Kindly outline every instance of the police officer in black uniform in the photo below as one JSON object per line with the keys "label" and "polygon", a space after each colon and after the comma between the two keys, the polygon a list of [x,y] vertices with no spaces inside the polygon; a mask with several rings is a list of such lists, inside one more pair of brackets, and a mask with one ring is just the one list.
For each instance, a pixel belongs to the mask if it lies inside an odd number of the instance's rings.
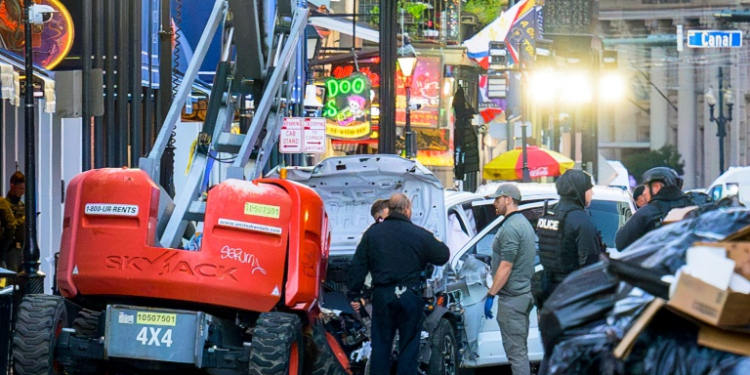
{"label": "police officer in black uniform", "polygon": [[593,196],[592,176],[584,171],[571,169],[565,172],[556,183],[557,192],[560,196],[560,200],[554,211],[547,212],[539,220],[537,224],[537,234],[539,238],[539,254],[541,263],[544,268],[541,297],[537,302],[540,310],[545,300],[549,297],[558,285],[572,272],[582,267],[596,262],[601,248],[601,244],[597,230],[590,217],[584,210],[590,203]]}
{"label": "police officer in black uniform", "polygon": [[689,206],[690,202],[681,189],[682,180],[673,169],[664,167],[656,167],[645,172],[643,176],[643,182],[651,197],[649,203],[641,208],[618,230],[615,240],[616,248],[621,251],[650,231],[661,226],[663,220],[672,209]]}
{"label": "police officer in black uniform", "polygon": [[420,337],[424,318],[423,311],[424,304],[420,292],[421,274],[428,264],[443,265],[449,260],[449,249],[430,232],[410,222],[412,211],[411,202],[405,194],[393,194],[389,201],[389,215],[382,223],[372,226],[364,233],[355,253],[349,272],[349,299],[356,300],[361,292],[367,273],[371,271],[374,290],[372,294],[372,337],[371,374],[386,375],[390,373],[392,343],[397,329],[399,333],[399,353],[397,367],[397,375],[412,375],[417,374]]}

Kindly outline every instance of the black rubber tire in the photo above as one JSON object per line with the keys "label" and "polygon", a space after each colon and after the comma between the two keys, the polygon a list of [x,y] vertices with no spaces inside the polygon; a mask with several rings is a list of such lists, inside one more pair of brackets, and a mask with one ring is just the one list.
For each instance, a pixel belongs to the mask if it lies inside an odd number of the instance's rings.
{"label": "black rubber tire", "polygon": [[[103,312],[86,309],[82,309],[78,313],[76,318],[73,323],[73,327],[75,330],[75,335],[80,338],[97,339],[102,336],[99,332],[99,327],[100,323],[99,318]],[[66,372],[71,375],[92,375],[102,373],[102,363],[91,359],[75,358],[67,361],[64,365]]]}
{"label": "black rubber tire", "polygon": [[[301,375],[303,370],[304,347],[303,342],[302,325],[299,317],[293,314],[277,312],[262,313],[256,323],[251,344],[251,352],[249,362],[249,375]],[[294,374],[290,374],[289,366],[293,342],[297,345],[298,372]]]}
{"label": "black rubber tire", "polygon": [[431,355],[427,373],[430,375],[459,375],[459,369],[458,346],[454,330],[450,322],[446,319],[441,319],[435,331],[431,336],[430,344],[431,346]]}
{"label": "black rubber tire", "polygon": [[316,324],[313,329],[312,338],[317,352],[315,358],[313,358],[312,375],[348,375],[345,369],[339,361],[329,343],[326,337],[326,331],[322,324]]}
{"label": "black rubber tire", "polygon": [[73,327],[76,332],[76,336],[88,338],[97,338],[100,336],[99,331],[99,318],[102,313],[103,312],[86,309],[81,309],[73,323]]}
{"label": "black rubber tire", "polygon": [[14,363],[13,368],[15,375],[55,375],[64,373],[63,365],[55,361],[54,354],[57,337],[61,330],[67,326],[67,315],[63,298],[59,296],[45,295],[30,295],[23,298],[19,306],[12,346]]}

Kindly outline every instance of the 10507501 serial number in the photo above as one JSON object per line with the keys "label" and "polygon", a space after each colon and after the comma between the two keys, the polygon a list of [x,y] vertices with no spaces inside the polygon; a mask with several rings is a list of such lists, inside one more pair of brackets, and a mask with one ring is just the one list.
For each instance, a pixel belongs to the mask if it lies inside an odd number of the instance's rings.
{"label": "10507501 serial number", "polygon": [[136,315],[136,323],[139,324],[155,325],[170,326],[176,326],[176,321],[177,315],[175,314],[162,313],[146,312],[142,312],[138,311]]}

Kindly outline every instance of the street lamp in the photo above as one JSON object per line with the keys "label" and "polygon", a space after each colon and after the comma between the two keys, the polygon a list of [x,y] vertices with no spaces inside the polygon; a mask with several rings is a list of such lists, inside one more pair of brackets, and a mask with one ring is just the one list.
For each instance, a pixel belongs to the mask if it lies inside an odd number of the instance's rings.
{"label": "street lamp", "polygon": [[313,83],[313,72],[310,68],[310,62],[316,58],[320,49],[321,41],[321,37],[314,25],[307,25],[305,30],[306,42],[306,57],[307,61],[306,68],[307,82],[303,104],[305,110],[314,116],[316,115],[318,110],[324,106],[317,95],[318,89]]}
{"label": "street lamp", "polygon": [[410,43],[408,37],[404,37],[404,45],[400,49],[400,54],[397,60],[398,67],[403,77],[406,94],[405,123],[405,130],[406,158],[412,158],[416,157],[415,140],[411,129],[410,112],[410,103],[412,76],[417,62],[417,56],[416,52]]}
{"label": "street lamp", "polygon": [[32,25],[41,25],[54,11],[50,6],[36,5],[30,0],[24,2],[24,21],[25,85],[25,136],[26,140],[25,155],[25,218],[25,238],[23,252],[24,266],[19,276],[23,280],[25,294],[39,294],[44,292],[44,279],[45,275],[40,269],[40,250],[38,245],[36,212],[37,208],[36,181],[35,113],[33,79],[34,79]]}
{"label": "street lamp", "polygon": [[[724,139],[726,135],[726,124],[732,121],[733,100],[733,96],[730,88],[725,91],[723,88],[723,74],[722,67],[719,67],[718,77],[719,91],[718,103],[719,109],[719,116],[717,119],[714,115],[714,108],[717,103],[717,98],[714,96],[711,88],[705,93],[705,99],[709,107],[710,121],[717,123],[717,135],[719,138],[719,165],[720,173],[724,173],[724,167],[725,163],[724,156]],[[728,114],[725,118],[724,111],[724,103],[726,103],[728,110]]]}
{"label": "street lamp", "polygon": [[306,36],[306,56],[307,60],[313,60],[317,55],[319,51],[321,42],[321,37],[314,25],[307,25],[305,30]]}

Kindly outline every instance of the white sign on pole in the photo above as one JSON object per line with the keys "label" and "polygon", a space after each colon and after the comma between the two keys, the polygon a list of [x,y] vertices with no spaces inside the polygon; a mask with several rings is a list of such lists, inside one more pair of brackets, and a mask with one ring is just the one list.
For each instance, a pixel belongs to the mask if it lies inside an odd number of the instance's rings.
{"label": "white sign on pole", "polygon": [[325,153],[326,135],[326,119],[321,117],[316,117],[312,118],[304,118],[304,145],[303,150],[307,153],[316,153],[320,154]]}
{"label": "white sign on pole", "polygon": [[303,118],[291,117],[285,117],[282,124],[279,142],[279,151],[282,153],[302,153],[303,129]]}

